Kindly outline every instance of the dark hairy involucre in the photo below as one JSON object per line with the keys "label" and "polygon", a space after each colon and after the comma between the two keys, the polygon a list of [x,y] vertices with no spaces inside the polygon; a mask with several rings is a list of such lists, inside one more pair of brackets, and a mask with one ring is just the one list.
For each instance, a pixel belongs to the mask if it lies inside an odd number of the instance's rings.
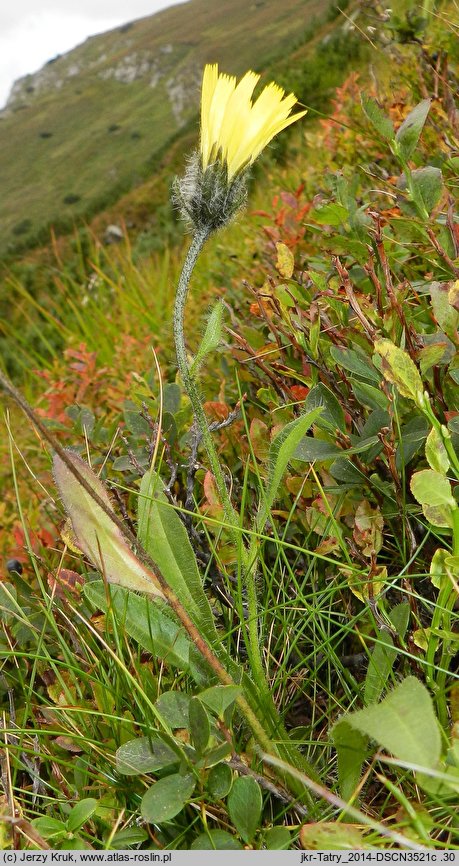
{"label": "dark hairy involucre", "polygon": [[190,159],[185,174],[182,178],[176,178],[173,187],[173,202],[180,210],[182,216],[192,228],[199,231],[205,229],[213,232],[226,225],[245,204],[247,195],[247,172],[243,172],[235,177],[232,182],[228,184],[226,168],[219,162],[209,165],[203,173],[199,154],[195,152]]}

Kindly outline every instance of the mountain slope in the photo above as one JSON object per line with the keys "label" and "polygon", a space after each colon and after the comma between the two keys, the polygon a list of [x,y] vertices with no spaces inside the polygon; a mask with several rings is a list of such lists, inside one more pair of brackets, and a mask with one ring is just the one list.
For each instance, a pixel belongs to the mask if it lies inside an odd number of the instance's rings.
{"label": "mountain slope", "polygon": [[273,58],[285,54],[306,29],[313,16],[324,11],[321,0],[258,0],[248,4],[243,0],[228,0],[223,4],[208,0],[193,0],[90,39],[67,54],[50,61],[40,72],[17,81],[6,109],[0,115],[0,189],[1,253],[31,243],[47,225],[70,225],[75,218],[90,215],[136,184],[151,171],[152,161],[195,118],[198,105],[200,80],[204,62],[217,60],[225,70],[238,74],[250,66],[260,70]]}

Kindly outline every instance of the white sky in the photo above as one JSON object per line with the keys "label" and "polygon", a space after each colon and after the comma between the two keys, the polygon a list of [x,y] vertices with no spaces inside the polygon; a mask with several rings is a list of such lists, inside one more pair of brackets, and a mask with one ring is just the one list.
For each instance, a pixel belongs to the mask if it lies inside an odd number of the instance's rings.
{"label": "white sky", "polygon": [[128,0],[74,0],[0,0],[0,108],[4,106],[14,81],[22,76],[36,71],[55,55],[64,53],[82,42],[89,36],[111,29],[129,21],[152,14],[162,9],[185,0]]}

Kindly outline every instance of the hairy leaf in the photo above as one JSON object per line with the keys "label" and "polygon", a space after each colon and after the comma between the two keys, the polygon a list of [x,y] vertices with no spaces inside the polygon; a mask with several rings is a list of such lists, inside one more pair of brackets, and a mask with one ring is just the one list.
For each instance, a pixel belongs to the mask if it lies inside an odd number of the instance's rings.
{"label": "hairy leaf", "polygon": [[[53,460],[54,475],[63,503],[71,521],[74,534],[79,547],[110,583],[118,584],[129,589],[141,591],[153,595],[164,597],[155,575],[139,562],[131,550],[117,525],[94,500],[90,494],[75,477],[59,456],[55,454]],[[105,487],[86,462],[78,454],[67,450],[67,456],[83,478],[104,504],[111,510],[111,502]]]}

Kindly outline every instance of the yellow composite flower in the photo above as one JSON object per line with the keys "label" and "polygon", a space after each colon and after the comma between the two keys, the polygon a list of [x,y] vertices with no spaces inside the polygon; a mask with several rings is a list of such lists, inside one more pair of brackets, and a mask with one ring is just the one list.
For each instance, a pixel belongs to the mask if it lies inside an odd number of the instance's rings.
{"label": "yellow composite flower", "polygon": [[249,70],[238,83],[235,76],[219,73],[217,64],[207,64],[204,69],[201,104],[201,158],[203,170],[218,160],[226,166],[229,182],[242,170],[252,164],[269,142],[282,130],[305,115],[306,111],[290,114],[297,101],[293,93],[286,95],[284,90],[274,83],[268,84],[253,103],[252,94],[261,76]]}

